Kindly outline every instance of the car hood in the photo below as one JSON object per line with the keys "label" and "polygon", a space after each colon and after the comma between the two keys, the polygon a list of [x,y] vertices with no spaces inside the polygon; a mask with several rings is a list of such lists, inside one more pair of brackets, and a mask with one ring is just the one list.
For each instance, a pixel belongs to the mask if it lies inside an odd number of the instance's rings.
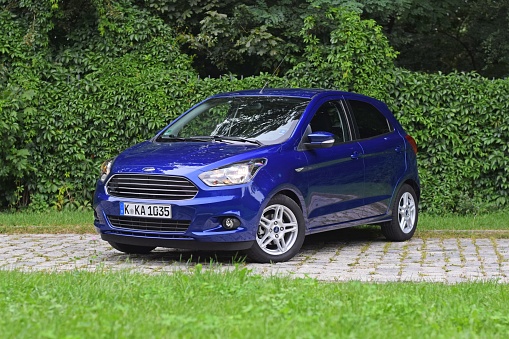
{"label": "car hood", "polygon": [[145,172],[184,175],[199,168],[203,168],[209,165],[230,157],[260,148],[256,145],[246,144],[228,144],[220,142],[169,142],[161,143],[146,141],[130,148],[123,152],[115,159],[112,170],[113,173],[119,173],[132,172],[141,173]]}

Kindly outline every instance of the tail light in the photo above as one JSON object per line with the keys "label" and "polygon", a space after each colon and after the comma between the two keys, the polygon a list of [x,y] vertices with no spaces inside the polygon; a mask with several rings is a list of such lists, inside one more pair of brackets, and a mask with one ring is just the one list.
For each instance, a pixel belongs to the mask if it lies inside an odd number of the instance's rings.
{"label": "tail light", "polygon": [[414,139],[414,138],[407,134],[406,136],[405,134],[405,138],[408,142],[412,148],[415,154],[419,153],[418,152],[417,144],[416,143]]}

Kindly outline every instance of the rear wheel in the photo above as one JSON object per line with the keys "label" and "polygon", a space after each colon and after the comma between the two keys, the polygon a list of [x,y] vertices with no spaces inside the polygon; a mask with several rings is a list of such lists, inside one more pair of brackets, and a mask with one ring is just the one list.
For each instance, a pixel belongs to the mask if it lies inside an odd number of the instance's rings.
{"label": "rear wheel", "polygon": [[392,205],[392,220],[381,225],[382,232],[387,239],[391,241],[404,241],[412,238],[417,226],[418,220],[418,210],[417,199],[415,191],[410,185],[404,184],[400,189]]}
{"label": "rear wheel", "polygon": [[114,242],[109,241],[109,244],[115,249],[119,251],[123,252],[127,254],[145,254],[149,253],[154,249],[157,247],[141,246],[125,244]]}
{"label": "rear wheel", "polygon": [[277,195],[272,198],[262,214],[259,224],[256,236],[256,240],[251,249],[248,250],[247,255],[251,260],[264,263],[269,262],[281,262],[289,260],[297,254],[301,247],[305,236],[304,218],[298,205],[289,197],[282,195]]}

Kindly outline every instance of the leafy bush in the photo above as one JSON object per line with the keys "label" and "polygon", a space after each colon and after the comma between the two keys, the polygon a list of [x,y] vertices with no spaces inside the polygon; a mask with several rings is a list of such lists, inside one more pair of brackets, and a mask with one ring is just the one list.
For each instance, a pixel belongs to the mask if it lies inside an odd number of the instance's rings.
{"label": "leafy bush", "polygon": [[423,74],[397,70],[394,82],[389,90],[390,98],[389,104],[400,121],[416,140],[420,150],[418,155],[423,196],[422,207],[431,212],[441,213],[445,212],[470,213],[484,212],[509,203],[509,114],[509,101],[509,80],[490,80],[475,74]]}
{"label": "leafy bush", "polygon": [[[336,8],[324,12],[306,17],[300,34],[306,45],[304,57],[306,61],[298,63],[286,76],[295,80],[295,85],[305,87],[335,88],[363,93],[382,99],[386,98],[386,86],[393,81],[394,60],[398,54],[389,45],[379,26],[372,20],[362,20],[358,14]],[[320,41],[318,34],[329,30],[329,41]]]}
{"label": "leafy bush", "polygon": [[3,169],[0,173],[4,195],[2,205],[23,206],[30,202],[32,209],[41,210],[50,206],[57,209],[90,207],[91,200],[100,163],[128,147],[151,136],[195,103],[217,92],[260,87],[269,79],[282,84],[284,80],[265,75],[241,80],[224,76],[220,79],[200,79],[190,66],[190,58],[180,53],[174,40],[170,38],[157,38],[146,44],[143,50],[135,50],[114,59],[84,77],[53,81],[52,86],[46,81],[35,79],[31,83],[37,89],[13,93],[0,101],[0,112],[2,119],[0,126],[6,147],[2,148]]}

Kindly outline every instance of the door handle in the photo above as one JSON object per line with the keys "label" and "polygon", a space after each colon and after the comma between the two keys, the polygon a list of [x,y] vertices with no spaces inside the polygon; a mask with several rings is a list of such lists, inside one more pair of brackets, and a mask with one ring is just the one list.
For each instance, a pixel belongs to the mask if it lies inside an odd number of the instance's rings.
{"label": "door handle", "polygon": [[401,153],[402,151],[402,146],[397,146],[395,149],[395,150],[397,153]]}
{"label": "door handle", "polygon": [[359,159],[360,155],[361,154],[357,151],[354,151],[351,155],[351,159],[355,160]]}

